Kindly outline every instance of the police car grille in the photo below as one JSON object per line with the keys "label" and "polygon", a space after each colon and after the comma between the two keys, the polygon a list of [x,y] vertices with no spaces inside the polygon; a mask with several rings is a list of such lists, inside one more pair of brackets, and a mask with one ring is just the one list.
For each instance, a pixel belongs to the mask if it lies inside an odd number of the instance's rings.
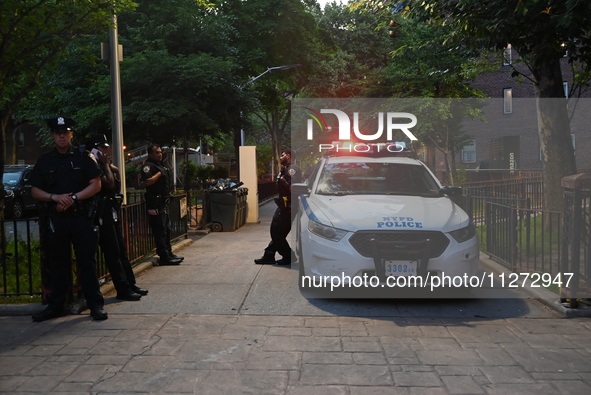
{"label": "police car grille", "polygon": [[372,257],[372,251],[371,240],[375,239],[376,241],[387,242],[422,241],[428,239],[432,240],[431,251],[428,258],[433,258],[437,257],[443,253],[449,244],[449,240],[442,232],[432,231],[383,231],[379,232],[363,231],[358,231],[350,238],[349,242],[358,253],[365,257]]}

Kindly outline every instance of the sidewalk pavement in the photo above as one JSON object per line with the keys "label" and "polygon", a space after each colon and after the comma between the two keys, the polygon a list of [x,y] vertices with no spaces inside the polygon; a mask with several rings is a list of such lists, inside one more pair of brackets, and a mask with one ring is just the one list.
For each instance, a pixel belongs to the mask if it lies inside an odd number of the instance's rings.
{"label": "sidewalk pavement", "polygon": [[[86,312],[40,323],[31,322],[30,316],[0,316],[0,392],[13,394],[36,393],[67,394],[186,394],[445,394],[591,394],[591,321],[585,317],[565,318],[553,301],[546,305],[526,298],[510,300],[389,301],[316,300],[303,298],[297,289],[297,270],[253,263],[267,243],[272,206],[266,205],[261,208],[261,223],[246,225],[234,232],[212,233],[193,242],[186,241],[182,253],[186,258],[181,266],[154,267],[139,274],[138,283],[151,291],[140,302],[121,302],[108,295],[106,307],[110,315],[107,321],[92,321]],[[142,265],[144,269],[151,267],[151,261]]]}

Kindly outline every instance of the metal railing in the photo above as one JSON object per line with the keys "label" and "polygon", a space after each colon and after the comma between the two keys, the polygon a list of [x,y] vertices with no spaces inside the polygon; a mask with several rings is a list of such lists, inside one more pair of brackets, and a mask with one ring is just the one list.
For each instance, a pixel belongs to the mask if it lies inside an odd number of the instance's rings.
{"label": "metal railing", "polygon": [[[42,295],[42,282],[41,263],[43,251],[40,244],[39,217],[31,217],[26,219],[14,220],[6,220],[1,224],[6,247],[6,254],[0,258],[1,269],[0,286],[0,296]],[[148,220],[146,207],[142,195],[138,194],[138,202],[123,206],[121,218],[129,258],[132,263],[137,263],[142,259],[155,252],[155,246]],[[171,223],[171,241],[175,241],[187,237],[188,225],[187,216],[181,217],[181,207],[186,206],[183,200],[187,198],[182,194],[173,196],[169,208]],[[100,279],[107,279],[109,275],[100,248],[97,255],[97,273]]]}
{"label": "metal railing", "polygon": [[503,264],[514,272],[528,272],[558,274],[560,270],[560,266],[562,213],[553,211],[522,208],[513,207],[492,202],[487,202],[486,212],[484,224],[479,229],[480,234],[484,239],[486,247],[485,252],[493,259]]}
{"label": "metal railing", "polygon": [[508,179],[470,183],[464,189],[464,195],[456,201],[471,217],[477,226],[480,238],[481,250],[497,261],[513,271],[524,272],[552,273],[557,274],[560,270],[560,261],[562,229],[562,213],[543,209],[543,184],[541,174],[532,173]]}
{"label": "metal railing", "polygon": [[2,237],[5,241],[5,248],[6,253],[0,258],[1,269],[0,296],[38,295],[41,294],[41,278],[39,233],[38,218],[34,218],[11,220],[6,220],[1,223],[2,227]]}
{"label": "metal railing", "polygon": [[591,174],[583,174],[581,178],[577,175],[563,179],[564,197],[564,213],[562,246],[561,259],[562,273],[573,273],[571,284],[561,288],[561,296],[570,299],[570,307],[578,307],[579,300],[584,298],[591,299]]}

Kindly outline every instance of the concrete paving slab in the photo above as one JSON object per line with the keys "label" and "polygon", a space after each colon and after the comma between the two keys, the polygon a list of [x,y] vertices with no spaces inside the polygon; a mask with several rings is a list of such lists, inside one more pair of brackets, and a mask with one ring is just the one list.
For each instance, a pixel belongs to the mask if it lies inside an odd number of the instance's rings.
{"label": "concrete paving slab", "polygon": [[147,270],[138,276],[138,284],[149,289],[150,293],[139,302],[122,302],[108,296],[109,319],[101,322],[92,321],[85,313],[34,324],[28,316],[0,316],[0,393],[187,394],[406,394],[524,394],[533,393],[579,394],[591,392],[591,323],[588,318],[570,318],[520,292],[517,298],[427,299],[392,299],[366,300],[305,298],[295,284],[296,268],[254,265],[253,259],[260,256],[269,239],[269,220],[275,207],[269,205],[261,209],[261,223],[246,225],[235,232],[211,233],[193,242],[183,243],[185,260],[180,266],[152,267],[152,262],[143,265]]}

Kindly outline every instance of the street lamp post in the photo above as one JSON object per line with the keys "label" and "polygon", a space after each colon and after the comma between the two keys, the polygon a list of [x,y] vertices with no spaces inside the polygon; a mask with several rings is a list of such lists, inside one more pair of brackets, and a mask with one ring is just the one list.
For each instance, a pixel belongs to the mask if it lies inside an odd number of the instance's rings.
{"label": "street lamp post", "polygon": [[[252,83],[264,75],[272,71],[277,70],[283,70],[301,67],[301,64],[294,64],[290,65],[285,65],[273,67],[268,67],[264,72],[253,78],[248,81],[239,87],[240,91],[241,91],[248,85]],[[245,141],[245,137],[244,130],[243,126],[241,121],[240,135],[240,141],[239,145],[244,147]],[[236,146],[236,153],[237,163],[239,163],[239,150]],[[242,119],[242,111],[240,111],[240,122]],[[239,177],[239,171],[238,174]]]}
{"label": "street lamp post", "polygon": [[116,14],[112,16],[113,27],[109,30],[110,43],[109,41],[110,59],[111,90],[112,126],[112,147],[113,161],[114,165],[118,167],[120,171],[121,185],[121,192],[123,195],[123,204],[127,203],[126,196],[125,157],[123,147],[123,136],[122,113],[120,73],[119,64],[120,60],[118,39],[117,22]]}

